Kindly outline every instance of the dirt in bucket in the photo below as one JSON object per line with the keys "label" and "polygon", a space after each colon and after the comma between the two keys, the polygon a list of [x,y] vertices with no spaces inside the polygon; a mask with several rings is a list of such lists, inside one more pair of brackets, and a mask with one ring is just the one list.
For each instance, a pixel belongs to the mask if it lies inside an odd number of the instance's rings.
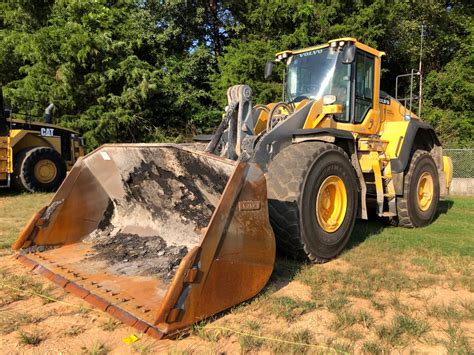
{"label": "dirt in bucket", "polygon": [[84,240],[91,244],[98,253],[90,258],[97,260],[104,260],[108,263],[110,271],[118,274],[152,276],[156,275],[166,282],[171,280],[182,259],[191,248],[199,244],[201,229],[207,226],[229,178],[229,173],[209,165],[201,158],[179,150],[160,152],[142,152],[142,157],[127,174],[123,174],[124,199],[111,199],[97,230]]}
{"label": "dirt in bucket", "polygon": [[226,185],[228,178],[224,173],[210,166],[197,157],[178,150],[174,152],[173,157],[177,164],[168,161],[164,164],[158,164],[152,158],[146,159],[129,174],[128,178],[124,181],[127,193],[126,201],[133,204],[137,202],[145,205],[156,218],[165,220],[170,213],[178,214],[184,222],[190,222],[200,228],[207,226],[216,204]]}
{"label": "dirt in bucket", "polygon": [[93,260],[105,260],[112,265],[115,270],[120,274],[130,274],[146,276],[157,276],[165,282],[169,282],[173,277],[182,259],[188,252],[187,246],[168,246],[164,240],[158,236],[153,236],[145,237],[134,234],[122,233],[118,233],[112,237],[99,239],[92,247],[98,252],[90,258]]}

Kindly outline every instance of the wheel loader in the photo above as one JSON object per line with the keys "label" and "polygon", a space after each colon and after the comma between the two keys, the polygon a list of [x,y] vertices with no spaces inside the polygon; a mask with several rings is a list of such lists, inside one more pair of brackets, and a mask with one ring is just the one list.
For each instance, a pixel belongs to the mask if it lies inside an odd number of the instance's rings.
{"label": "wheel loader", "polygon": [[13,246],[18,260],[30,269],[138,330],[158,338],[175,334],[196,322],[253,297],[265,286],[273,270],[276,246],[292,255],[316,262],[324,262],[338,255],[347,243],[357,218],[368,219],[368,202],[375,203],[377,215],[403,227],[424,227],[435,219],[439,197],[448,194],[453,168],[431,126],[423,122],[409,107],[380,90],[381,60],[384,53],[350,38],[340,38],[316,47],[277,53],[276,58],[264,68],[267,77],[275,64],[285,67],[284,98],[281,102],[252,106],[252,90],[244,84],[228,89],[228,103],[221,123],[211,137],[200,137],[200,144],[107,144],[78,160],[50,203],[32,217]]}
{"label": "wheel loader", "polygon": [[0,86],[0,98],[1,102],[0,113],[0,187],[8,188],[12,185],[21,191],[32,192],[52,192],[57,190],[64,179],[68,170],[72,167],[79,157],[84,155],[84,141],[77,132],[52,124],[52,113],[53,105],[49,105],[45,111],[45,122],[35,121],[27,114],[24,119],[10,118],[11,111],[5,108],[2,91]]}

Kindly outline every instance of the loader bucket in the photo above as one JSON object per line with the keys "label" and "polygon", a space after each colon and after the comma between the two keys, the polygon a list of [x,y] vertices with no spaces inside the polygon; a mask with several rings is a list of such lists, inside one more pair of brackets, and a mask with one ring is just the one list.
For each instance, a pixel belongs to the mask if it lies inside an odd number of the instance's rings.
{"label": "loader bucket", "polygon": [[93,305],[141,331],[157,338],[171,335],[199,320],[215,314],[254,296],[264,287],[272,272],[275,255],[275,241],[268,217],[266,183],[263,173],[256,164],[236,162],[178,145],[156,144],[130,144],[126,145],[104,145],[77,162],[49,204],[32,217],[13,246],[21,263]]}

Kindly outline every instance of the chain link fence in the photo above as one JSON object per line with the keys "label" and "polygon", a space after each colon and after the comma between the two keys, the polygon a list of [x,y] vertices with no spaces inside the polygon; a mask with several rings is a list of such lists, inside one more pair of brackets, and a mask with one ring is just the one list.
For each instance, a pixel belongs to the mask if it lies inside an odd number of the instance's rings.
{"label": "chain link fence", "polygon": [[443,154],[451,157],[453,164],[453,178],[474,178],[474,149],[443,149]]}

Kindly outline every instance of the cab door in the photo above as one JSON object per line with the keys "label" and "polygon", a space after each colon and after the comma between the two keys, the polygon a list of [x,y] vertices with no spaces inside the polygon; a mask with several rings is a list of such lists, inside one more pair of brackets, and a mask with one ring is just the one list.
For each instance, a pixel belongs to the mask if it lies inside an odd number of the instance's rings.
{"label": "cab door", "polygon": [[353,122],[356,124],[362,123],[374,107],[374,106],[375,60],[374,56],[365,52],[358,50],[356,56],[354,88],[353,113]]}

